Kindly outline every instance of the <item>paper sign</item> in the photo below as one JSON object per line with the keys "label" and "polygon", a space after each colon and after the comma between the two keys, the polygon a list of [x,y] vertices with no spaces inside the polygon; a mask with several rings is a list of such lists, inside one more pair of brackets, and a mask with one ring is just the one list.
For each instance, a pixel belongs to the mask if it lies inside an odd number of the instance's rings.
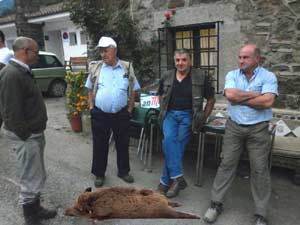
{"label": "paper sign", "polygon": [[160,107],[159,102],[159,96],[148,95],[146,96],[141,96],[140,99],[140,104],[141,108],[158,108]]}

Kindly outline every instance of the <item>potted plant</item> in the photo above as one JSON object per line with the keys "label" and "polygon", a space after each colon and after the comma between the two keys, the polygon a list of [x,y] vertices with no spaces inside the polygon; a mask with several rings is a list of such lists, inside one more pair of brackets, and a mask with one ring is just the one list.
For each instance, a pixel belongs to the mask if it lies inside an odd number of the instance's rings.
{"label": "potted plant", "polygon": [[67,117],[70,122],[73,131],[76,132],[80,132],[82,131],[82,127],[81,118],[82,114],[88,112],[87,90],[84,87],[84,86],[86,79],[85,75],[82,71],[78,72],[74,72],[68,71],[65,80],[67,83],[67,89],[66,93],[67,99],[67,106],[68,110]]}

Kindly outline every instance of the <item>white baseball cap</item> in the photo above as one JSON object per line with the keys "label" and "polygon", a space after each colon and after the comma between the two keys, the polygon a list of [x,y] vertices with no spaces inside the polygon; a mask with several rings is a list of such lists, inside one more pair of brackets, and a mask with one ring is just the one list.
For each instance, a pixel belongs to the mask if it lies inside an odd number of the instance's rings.
{"label": "white baseball cap", "polygon": [[104,47],[102,48],[111,47],[117,47],[117,45],[115,41],[110,37],[102,36],[99,41],[97,47],[97,48]]}

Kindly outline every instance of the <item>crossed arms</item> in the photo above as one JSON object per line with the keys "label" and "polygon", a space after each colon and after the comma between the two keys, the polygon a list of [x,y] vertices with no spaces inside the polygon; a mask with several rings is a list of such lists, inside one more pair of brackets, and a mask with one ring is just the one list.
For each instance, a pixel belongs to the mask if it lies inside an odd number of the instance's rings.
{"label": "crossed arms", "polygon": [[266,93],[262,94],[257,92],[249,91],[242,91],[238,89],[234,88],[229,88],[225,90],[225,96],[230,103],[234,105],[238,104],[240,105],[244,105],[257,109],[266,109],[271,108],[275,100],[275,94],[271,93]]}

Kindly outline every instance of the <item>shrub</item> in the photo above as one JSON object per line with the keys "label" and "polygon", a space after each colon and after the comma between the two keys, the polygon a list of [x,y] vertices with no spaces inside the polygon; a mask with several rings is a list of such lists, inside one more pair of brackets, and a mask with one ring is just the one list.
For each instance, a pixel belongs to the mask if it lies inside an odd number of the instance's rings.
{"label": "shrub", "polygon": [[87,90],[84,86],[85,84],[86,78],[85,74],[81,71],[76,73],[68,71],[65,80],[67,83],[67,92],[66,90],[67,101],[68,115],[67,113],[68,119],[83,115],[81,114],[89,111],[88,103]]}

